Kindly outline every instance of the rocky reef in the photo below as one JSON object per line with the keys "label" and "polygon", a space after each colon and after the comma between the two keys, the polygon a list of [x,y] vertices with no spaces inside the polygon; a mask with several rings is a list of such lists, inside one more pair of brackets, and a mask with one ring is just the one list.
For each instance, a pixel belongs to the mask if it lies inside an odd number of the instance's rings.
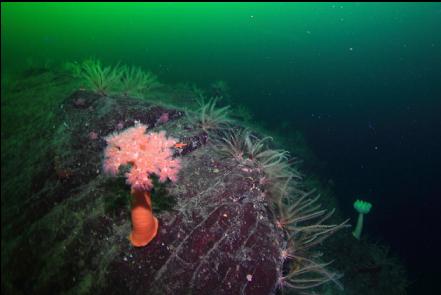
{"label": "rocky reef", "polygon": [[[75,85],[69,95],[53,97],[53,125],[37,141],[45,143],[41,145],[26,195],[17,195],[16,182],[8,183],[4,189],[2,180],[2,294],[45,294],[50,293],[89,294],[275,294],[284,291],[303,295],[302,278],[294,279],[305,266],[300,257],[286,252],[293,239],[282,225],[263,170],[257,167],[238,164],[234,157],[226,158],[217,151],[215,138],[186,117],[185,110],[143,99],[131,98],[126,95],[106,95],[82,89]],[[159,221],[159,230],[155,239],[145,247],[135,248],[129,243],[130,223],[130,192],[123,175],[112,177],[104,174],[102,167],[106,136],[139,123],[147,125],[150,131],[164,130],[182,144],[174,149],[174,156],[181,158],[181,167],[177,183],[155,183],[152,193],[153,210]],[[162,101],[189,100],[190,93],[163,85],[150,98],[162,97]],[[326,257],[338,260],[338,245],[354,246],[350,233],[342,231],[338,238],[333,239]],[[68,80],[53,76],[45,76],[53,87],[64,87]],[[318,285],[338,278],[326,273],[327,278],[307,277]],[[339,291],[331,284],[314,290],[331,294]],[[2,140],[9,138],[2,126]],[[335,217],[334,224],[342,224],[340,218]],[[2,154],[2,174],[4,169],[3,157],[11,154]],[[13,91],[18,94],[19,85],[15,85]],[[319,268],[323,264],[308,264]],[[4,165],[11,168],[10,160]],[[350,272],[347,266],[339,265]]]}

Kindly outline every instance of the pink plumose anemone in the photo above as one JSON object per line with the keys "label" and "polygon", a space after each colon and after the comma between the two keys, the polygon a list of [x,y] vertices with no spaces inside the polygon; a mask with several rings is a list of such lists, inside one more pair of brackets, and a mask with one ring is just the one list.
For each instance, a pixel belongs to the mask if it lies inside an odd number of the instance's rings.
{"label": "pink plumose anemone", "polygon": [[121,165],[131,165],[130,171],[126,173],[127,183],[132,186],[132,190],[146,191],[150,191],[153,185],[150,175],[154,174],[158,176],[161,183],[169,179],[176,182],[180,166],[180,160],[173,158],[173,154],[172,149],[177,142],[175,139],[166,137],[165,131],[146,133],[147,126],[141,124],[137,124],[133,127],[131,127],[119,133],[115,133],[110,135],[105,138],[108,145],[105,150],[104,172],[112,175],[116,175]]}

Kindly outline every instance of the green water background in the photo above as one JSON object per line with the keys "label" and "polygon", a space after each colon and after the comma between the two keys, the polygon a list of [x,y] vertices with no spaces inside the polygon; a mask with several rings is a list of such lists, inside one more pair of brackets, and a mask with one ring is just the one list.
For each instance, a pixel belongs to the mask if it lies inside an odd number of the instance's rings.
{"label": "green water background", "polygon": [[428,229],[428,225],[436,223],[434,208],[439,206],[440,187],[437,183],[440,144],[441,50],[441,3],[186,3],[115,3],[111,4],[1,3],[1,50],[2,74],[21,71],[33,63],[73,61],[95,56],[106,63],[122,63],[142,66],[153,71],[166,83],[193,82],[204,88],[215,80],[223,79],[231,86],[233,101],[245,104],[254,112],[256,121],[289,136],[292,130],[301,130],[314,151],[324,163],[322,173],[336,183],[336,190],[346,214],[352,214],[351,203],[356,196],[363,196],[373,202],[376,213],[367,218],[367,227],[371,234],[387,241],[402,257],[410,270],[414,292],[434,289],[436,269],[427,262],[439,248],[439,236]]}

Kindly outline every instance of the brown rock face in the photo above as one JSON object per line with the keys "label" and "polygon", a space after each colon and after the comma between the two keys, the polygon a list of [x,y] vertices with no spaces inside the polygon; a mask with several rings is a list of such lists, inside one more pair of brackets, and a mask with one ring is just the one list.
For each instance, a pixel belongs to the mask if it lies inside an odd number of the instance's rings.
{"label": "brown rock face", "polygon": [[[214,151],[208,135],[190,124],[179,111],[162,108],[143,101],[120,97],[104,97],[85,91],[77,91],[60,108],[61,123],[48,147],[53,162],[45,177],[38,177],[37,190],[28,201],[20,216],[13,224],[10,232],[19,237],[16,246],[8,248],[9,258],[3,266],[8,271],[6,280],[9,293],[25,293],[40,294],[69,292],[77,294],[270,294],[274,292],[281,265],[279,255],[282,232],[276,229],[263,189],[259,183],[260,171],[243,170],[233,160],[221,159]],[[166,130],[167,134],[186,144],[182,149],[176,149],[175,156],[181,157],[183,166],[177,182],[155,187],[152,192],[152,205],[159,222],[159,233],[147,247],[133,248],[128,239],[130,232],[130,187],[124,183],[124,177],[110,177],[102,174],[103,152],[106,144],[103,138],[109,134],[134,125],[136,121],[150,126],[149,131]],[[164,112],[169,113],[169,120],[161,125],[156,123]],[[79,107],[74,101],[80,101],[85,107]],[[90,139],[90,132],[96,133],[96,138]]]}
{"label": "brown rock face", "polygon": [[[132,294],[209,294],[270,294],[274,292],[279,272],[280,261],[279,257],[281,236],[273,224],[262,192],[258,187],[258,175],[248,175],[239,174],[239,170],[227,164],[220,167],[217,178],[208,171],[204,175],[216,181],[203,181],[207,189],[193,194],[194,182],[186,182],[192,178],[188,175],[181,180],[187,193],[183,195],[174,208],[174,212],[169,212],[160,216],[160,230],[156,239],[146,247],[137,249],[128,246],[122,251],[121,256],[110,265],[110,280],[119,284],[112,286],[112,290],[127,290]],[[198,182],[194,171],[203,168],[202,163],[211,162],[204,159],[211,156],[200,151],[186,171]]]}

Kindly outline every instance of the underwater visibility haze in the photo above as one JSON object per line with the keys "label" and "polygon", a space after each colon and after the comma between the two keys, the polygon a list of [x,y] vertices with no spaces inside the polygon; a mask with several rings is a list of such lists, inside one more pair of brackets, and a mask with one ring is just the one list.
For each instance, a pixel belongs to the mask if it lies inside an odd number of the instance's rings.
{"label": "underwater visibility haze", "polygon": [[441,3],[9,3],[1,2],[1,212],[2,223],[1,294],[343,294],[441,294],[439,280],[441,239],[439,212],[441,202]]}

